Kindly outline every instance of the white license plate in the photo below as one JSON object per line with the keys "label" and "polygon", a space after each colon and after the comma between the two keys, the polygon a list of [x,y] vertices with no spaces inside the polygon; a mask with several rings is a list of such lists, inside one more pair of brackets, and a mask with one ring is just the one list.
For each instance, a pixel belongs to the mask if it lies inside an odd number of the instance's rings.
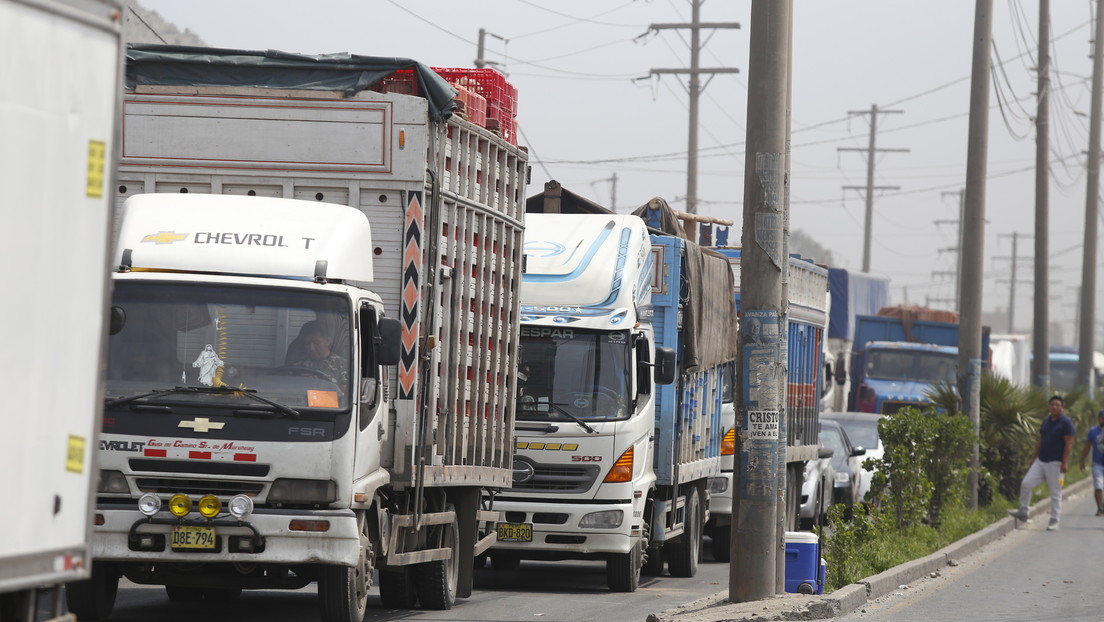
{"label": "white license plate", "polygon": [[217,541],[214,528],[209,527],[185,525],[173,525],[171,535],[171,548],[176,549],[211,550],[215,549]]}

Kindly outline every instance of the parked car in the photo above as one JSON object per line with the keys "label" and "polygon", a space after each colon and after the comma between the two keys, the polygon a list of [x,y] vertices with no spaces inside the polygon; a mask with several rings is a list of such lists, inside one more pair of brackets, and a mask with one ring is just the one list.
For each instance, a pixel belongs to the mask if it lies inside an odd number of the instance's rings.
{"label": "parked car", "polygon": [[[860,461],[860,466],[868,459],[880,459],[884,453],[884,447],[878,434],[878,422],[886,415],[874,413],[852,412],[831,412],[821,414],[821,419],[833,420],[839,422],[843,427],[852,443],[867,450],[864,456]],[[870,488],[873,471],[862,468],[860,474],[859,483],[856,498],[859,502],[866,501],[866,496]]]}
{"label": "parked car", "polygon": [[824,524],[828,510],[833,502],[833,484],[835,476],[832,464],[833,451],[822,445],[819,450],[819,458],[806,462],[802,489],[801,504],[799,510],[799,525],[801,529],[811,529],[814,525]]}
{"label": "parked car", "polygon": [[850,519],[853,515],[853,507],[858,500],[859,480],[862,470],[860,457],[866,454],[865,448],[853,445],[845,430],[838,421],[821,418],[819,438],[821,446],[833,450],[831,461],[834,479],[832,503],[845,505],[845,518]]}

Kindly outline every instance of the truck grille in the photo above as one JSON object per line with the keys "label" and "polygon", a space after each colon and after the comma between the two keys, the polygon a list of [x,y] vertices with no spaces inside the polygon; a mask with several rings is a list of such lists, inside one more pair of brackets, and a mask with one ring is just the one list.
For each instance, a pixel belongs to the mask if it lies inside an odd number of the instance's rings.
{"label": "truck grille", "polygon": [[591,488],[599,473],[599,467],[595,465],[578,466],[570,465],[549,465],[537,463],[521,457],[515,459],[514,466],[514,486],[508,490],[515,491],[549,491],[569,493],[579,493],[587,491]]}
{"label": "truck grille", "polygon": [[257,495],[263,490],[264,484],[257,482],[246,482],[215,480],[202,480],[186,478],[137,478],[136,483],[137,487],[143,492],[170,494],[181,493],[195,495],[209,494],[220,495],[229,495],[240,494]]}

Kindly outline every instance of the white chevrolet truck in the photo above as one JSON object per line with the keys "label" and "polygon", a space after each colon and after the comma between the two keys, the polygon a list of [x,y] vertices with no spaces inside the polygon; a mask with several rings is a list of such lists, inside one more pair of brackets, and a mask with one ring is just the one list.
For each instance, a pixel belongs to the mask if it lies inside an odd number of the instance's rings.
{"label": "white chevrolet truck", "polygon": [[[512,459],[516,354],[526,154],[503,137],[450,113],[455,91],[432,71],[412,61],[150,46],[129,48],[123,121],[124,145],[115,191],[121,207],[100,461],[102,475],[95,512],[92,578],[69,595],[70,608],[86,620],[109,616],[120,576],[141,584],[163,585],[172,601],[217,601],[236,597],[244,589],[297,589],[316,582],[324,621],[359,622],[377,569],[385,607],[444,609],[471,593],[473,558],[492,544],[495,513],[482,504],[484,492],[509,485]],[[420,93],[364,90],[398,71],[405,70]]]}

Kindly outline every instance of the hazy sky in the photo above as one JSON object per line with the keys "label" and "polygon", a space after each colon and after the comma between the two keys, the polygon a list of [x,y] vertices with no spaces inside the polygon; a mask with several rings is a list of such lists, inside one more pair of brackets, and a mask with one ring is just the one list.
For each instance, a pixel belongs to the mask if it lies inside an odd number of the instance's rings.
{"label": "hazy sky", "polygon": [[[683,76],[648,77],[650,70],[689,66],[689,30],[649,30],[649,24],[690,22],[690,0],[533,1],[387,0],[290,2],[286,0],[140,0],[166,20],[217,47],[409,57],[431,66],[472,67],[480,27],[487,30],[485,58],[499,63],[519,92],[520,143],[529,146],[534,174],[528,195],[539,193],[549,178],[602,204],[627,212],[657,195],[685,210],[688,99]],[[893,302],[951,307],[957,225],[959,203],[965,178],[974,3],[967,0],[794,0],[791,223],[832,251],[836,267],[862,268],[864,195],[843,186],[866,186],[866,153],[839,149],[867,148],[871,105],[896,113],[878,115],[877,147],[907,150],[877,155],[875,185],[901,188],[876,194],[871,270],[891,277]],[[1005,309],[1009,301],[1013,233],[1019,233],[1016,329],[1030,331],[1032,320],[1034,193],[1037,0],[994,0],[994,67],[990,93],[985,284],[985,310]],[[1051,319],[1073,321],[1082,260],[1091,75],[1092,0],[1053,0],[1052,7],[1051,188]],[[703,31],[702,67],[737,67],[741,74],[717,74],[706,85],[700,102],[699,213],[741,222],[751,0],[715,0],[702,5],[702,22],[738,22],[742,29]]]}

